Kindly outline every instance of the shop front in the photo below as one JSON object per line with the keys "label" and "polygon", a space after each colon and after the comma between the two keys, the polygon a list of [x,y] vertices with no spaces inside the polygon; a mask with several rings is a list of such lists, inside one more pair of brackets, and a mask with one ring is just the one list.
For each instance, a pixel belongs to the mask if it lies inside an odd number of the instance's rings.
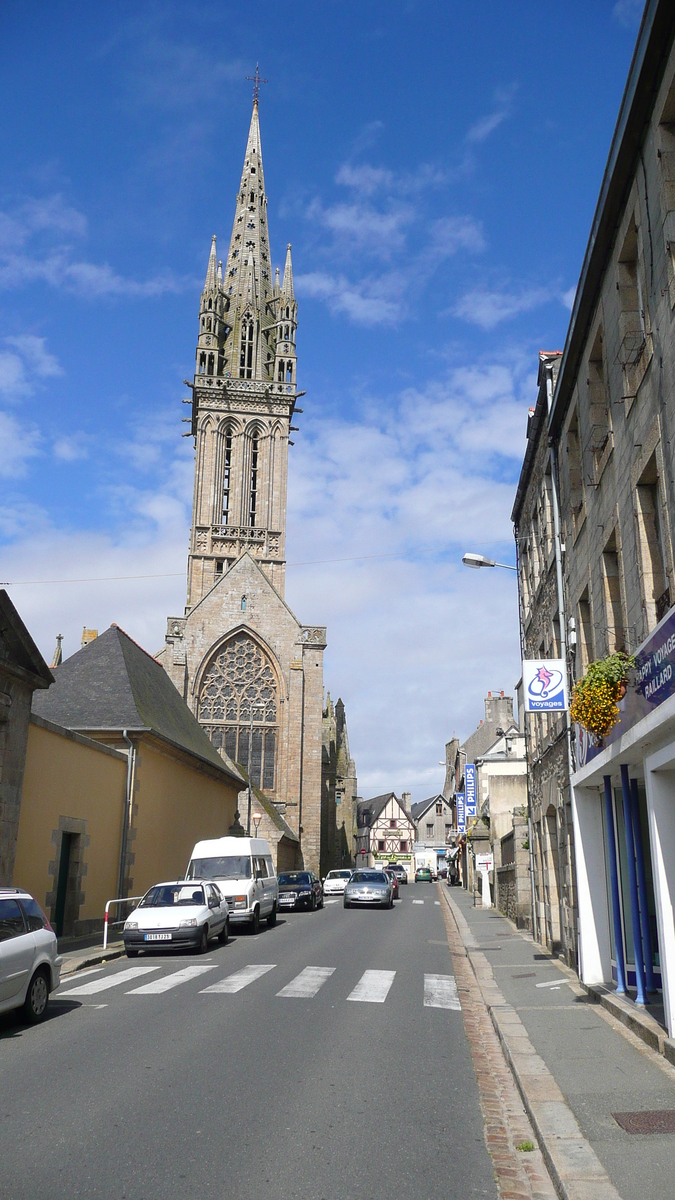
{"label": "shop front", "polygon": [[656,1017],[663,1020],[671,1037],[675,1032],[675,679],[675,610],[671,610],[637,651],[635,677],[619,705],[620,719],[600,745],[593,744],[583,729],[576,727],[577,769],[570,783],[575,834],[580,944],[580,977],[585,984],[613,986],[641,1005],[650,1005]]}

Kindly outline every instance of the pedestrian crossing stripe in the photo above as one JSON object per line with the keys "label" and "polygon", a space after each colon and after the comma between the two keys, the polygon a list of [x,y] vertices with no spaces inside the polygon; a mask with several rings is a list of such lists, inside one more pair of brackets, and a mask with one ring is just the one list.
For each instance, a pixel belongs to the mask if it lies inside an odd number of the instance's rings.
{"label": "pedestrian crossing stripe", "polygon": [[424,974],[424,1007],[449,1009],[461,1011],[456,982],[453,976],[430,974]]}
{"label": "pedestrian crossing stripe", "polygon": [[311,999],[316,995],[321,987],[334,972],[335,968],[331,967],[325,968],[308,966],[286,986],[275,994],[280,997]]}
{"label": "pedestrian crossing stripe", "polygon": [[420,905],[424,905],[424,900],[420,899],[412,899],[412,904]]}
{"label": "pedestrian crossing stripe", "polygon": [[60,998],[75,996],[91,995],[125,983],[144,975],[160,969],[160,965],[143,965],[126,969],[116,974],[93,980],[78,987],[60,993]]}
{"label": "pedestrian crossing stripe", "polygon": [[191,965],[176,972],[151,981],[127,992],[126,995],[143,995],[160,994],[180,985],[209,971],[216,969],[216,964],[210,965]]}
{"label": "pedestrian crossing stripe", "polygon": [[396,973],[395,971],[371,970],[366,970],[356,986],[347,998],[349,1001],[379,1003],[384,1003],[391,987]]}
{"label": "pedestrian crossing stripe", "polygon": [[233,994],[241,990],[268,972],[274,969],[277,964],[249,964],[249,965],[202,990],[200,994],[210,994],[214,993]]}

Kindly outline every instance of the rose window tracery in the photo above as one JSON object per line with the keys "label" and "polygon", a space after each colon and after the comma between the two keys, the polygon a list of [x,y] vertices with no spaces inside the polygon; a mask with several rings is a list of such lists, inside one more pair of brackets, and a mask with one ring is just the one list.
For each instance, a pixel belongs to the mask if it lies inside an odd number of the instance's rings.
{"label": "rose window tracery", "polygon": [[278,702],[276,678],[271,664],[258,645],[243,633],[231,639],[217,654],[205,672],[201,685],[198,709],[199,717],[217,750],[223,748],[230,758],[248,770],[250,722],[253,716],[253,730],[250,747],[250,772],[252,782],[266,790],[274,790]]}

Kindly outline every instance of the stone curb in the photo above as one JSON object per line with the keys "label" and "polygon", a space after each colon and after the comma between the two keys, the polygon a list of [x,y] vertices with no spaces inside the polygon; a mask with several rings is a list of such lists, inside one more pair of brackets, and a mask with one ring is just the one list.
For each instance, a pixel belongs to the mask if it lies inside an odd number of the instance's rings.
{"label": "stone curb", "polygon": [[622,1200],[590,1144],[583,1135],[574,1115],[544,1060],[538,1055],[516,1010],[507,1002],[496,984],[489,961],[476,947],[476,941],[463,915],[450,896],[441,892],[463,943],[480,991],[536,1135],[554,1186],[561,1200]]}
{"label": "stone curb", "polygon": [[67,954],[63,956],[64,962],[61,973],[61,979],[68,977],[86,968],[108,962],[118,958],[124,956],[125,952],[123,947],[96,951],[91,955],[85,958],[79,959],[70,958]]}

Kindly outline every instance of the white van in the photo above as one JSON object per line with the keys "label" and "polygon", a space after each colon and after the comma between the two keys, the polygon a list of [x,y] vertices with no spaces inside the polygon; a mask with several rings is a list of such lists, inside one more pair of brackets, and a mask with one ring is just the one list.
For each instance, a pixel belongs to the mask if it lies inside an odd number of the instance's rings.
{"label": "white van", "polygon": [[213,880],[227,901],[230,925],[248,924],[254,934],[258,932],[261,919],[266,919],[269,927],[275,926],[278,907],[278,882],[269,846],[265,838],[223,837],[199,842],[194,847],[186,874],[187,879]]}

